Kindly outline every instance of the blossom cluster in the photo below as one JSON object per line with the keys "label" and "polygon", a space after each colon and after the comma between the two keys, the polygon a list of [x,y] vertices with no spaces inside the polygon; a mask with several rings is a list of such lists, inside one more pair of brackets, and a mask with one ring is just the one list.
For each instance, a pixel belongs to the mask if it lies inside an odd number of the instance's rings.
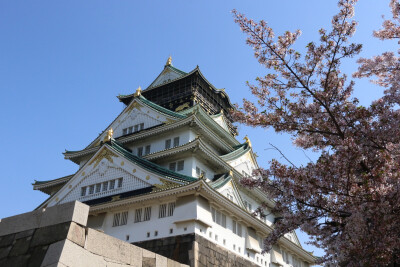
{"label": "blossom cluster", "polygon": [[[275,211],[283,217],[275,225],[274,230],[265,241],[265,251],[269,250],[284,234],[299,228],[311,236],[313,244],[325,250],[326,254],[320,261],[329,264],[348,266],[383,266],[399,260],[400,236],[400,90],[400,60],[393,52],[388,52],[370,59],[359,59],[359,70],[353,76],[357,78],[376,77],[375,82],[385,88],[384,95],[367,107],[360,105],[358,99],[353,96],[354,81],[349,81],[347,75],[341,72],[341,60],[359,55],[362,45],[349,42],[358,25],[353,19],[356,0],[339,0],[339,12],[333,17],[330,31],[321,28],[319,42],[310,42],[303,56],[292,47],[300,35],[301,31],[288,32],[276,37],[274,32],[265,21],[255,22],[237,11],[233,11],[235,21],[247,36],[247,44],[253,48],[256,60],[270,71],[263,77],[258,77],[255,84],[247,84],[258,100],[256,104],[244,98],[243,105],[231,113],[236,121],[255,127],[271,127],[276,131],[292,134],[295,146],[305,149],[312,149],[320,154],[317,161],[300,166],[283,164],[277,160],[272,160],[268,169],[257,170],[257,174],[241,181],[243,185],[262,189],[276,201]],[[390,4],[394,18],[384,21],[382,29],[373,34],[383,40],[400,38],[400,5],[397,0],[392,0]]]}

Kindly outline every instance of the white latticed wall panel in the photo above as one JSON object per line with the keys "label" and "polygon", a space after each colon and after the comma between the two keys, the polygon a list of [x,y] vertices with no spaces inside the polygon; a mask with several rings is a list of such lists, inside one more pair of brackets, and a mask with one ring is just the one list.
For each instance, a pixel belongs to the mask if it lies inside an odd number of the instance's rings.
{"label": "white latticed wall panel", "polygon": [[[107,160],[103,159],[100,163],[98,168],[89,174],[80,181],[60,202],[61,203],[77,200],[81,201],[85,201],[93,199],[107,196],[139,189],[144,188],[150,186],[150,184],[145,182],[137,177],[131,174],[120,168],[116,168],[113,166],[107,166]],[[85,196],[81,196],[81,187],[88,186],[116,179],[123,178],[123,183],[121,188],[115,188],[111,190],[103,191]]]}

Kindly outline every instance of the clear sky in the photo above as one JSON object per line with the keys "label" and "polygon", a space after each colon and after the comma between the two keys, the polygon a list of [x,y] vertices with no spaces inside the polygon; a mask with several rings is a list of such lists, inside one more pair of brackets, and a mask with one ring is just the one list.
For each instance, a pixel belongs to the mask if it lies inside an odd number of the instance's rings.
{"label": "clear sky", "polygon": [[[301,51],[309,41],[316,40],[318,28],[329,26],[331,18],[337,11],[336,0],[233,1],[35,1],[0,1],[0,136],[2,153],[0,153],[1,174],[0,201],[0,218],[31,211],[48,197],[44,194],[31,188],[34,180],[50,180],[74,173],[78,166],[63,159],[63,150],[80,150],[90,143],[121,111],[124,105],[115,98],[119,94],[131,94],[138,86],[147,87],[162,69],[169,55],[173,57],[173,65],[181,70],[190,71],[198,65],[208,80],[218,88],[225,88],[233,103],[240,103],[242,98],[250,94],[244,82],[254,81],[255,77],[266,73],[253,57],[252,51],[245,43],[245,37],[233,20],[230,11],[235,8],[255,20],[264,19],[279,33],[289,30],[300,29],[304,32],[297,45]],[[386,50],[396,50],[395,43],[386,43],[372,38],[372,30],[381,28],[382,14],[389,16],[388,0],[363,0],[356,7],[356,19],[360,24],[353,41],[365,43],[362,56],[368,57]],[[280,148],[290,159],[298,164],[306,163],[304,153],[293,146],[289,136],[275,134],[272,130],[254,129],[241,125],[239,140],[248,134],[258,155],[259,165],[266,167],[269,160],[275,157],[279,158],[279,154],[270,149],[269,142]],[[357,81],[355,94],[365,106],[382,94],[382,89],[372,85],[367,81]],[[356,69],[355,59],[344,64],[344,71],[351,75]],[[322,252],[314,248],[305,246],[310,250],[314,250],[318,256]],[[299,232],[300,240],[305,241],[306,237]]]}

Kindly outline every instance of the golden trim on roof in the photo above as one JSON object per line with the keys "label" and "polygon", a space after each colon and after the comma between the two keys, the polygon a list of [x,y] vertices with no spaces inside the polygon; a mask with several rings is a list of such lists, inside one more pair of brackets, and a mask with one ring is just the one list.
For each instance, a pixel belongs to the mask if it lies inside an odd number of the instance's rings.
{"label": "golden trim on roof", "polygon": [[166,63],[165,66],[172,66],[172,58],[170,55],[169,58],[168,58]]}

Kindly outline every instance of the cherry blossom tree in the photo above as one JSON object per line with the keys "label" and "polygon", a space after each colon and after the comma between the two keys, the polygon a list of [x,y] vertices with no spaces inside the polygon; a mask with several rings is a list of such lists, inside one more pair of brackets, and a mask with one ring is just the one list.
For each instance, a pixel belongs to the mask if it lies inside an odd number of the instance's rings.
{"label": "cherry blossom tree", "polygon": [[[312,238],[311,243],[325,250],[325,256],[320,259],[321,263],[345,266],[382,266],[399,261],[400,237],[400,86],[400,60],[391,51],[370,59],[359,59],[360,66],[354,77],[376,77],[375,82],[385,88],[384,95],[367,107],[360,105],[358,99],[352,95],[354,84],[340,69],[342,60],[355,57],[360,53],[362,45],[349,42],[358,25],[353,19],[356,0],[339,0],[339,13],[333,17],[331,30],[319,29],[319,42],[309,42],[303,55],[292,48],[302,32],[287,32],[277,37],[265,21],[255,22],[233,9],[234,20],[247,36],[246,43],[254,49],[254,54],[259,63],[269,70],[264,77],[258,77],[255,84],[248,84],[253,95],[257,97],[257,104],[245,99],[242,106],[231,113],[236,121],[255,127],[272,128],[277,132],[289,133],[298,147],[315,151],[319,155],[317,160],[301,166],[272,159],[268,169],[258,169],[251,178],[244,178],[241,182],[246,186],[260,188],[276,200],[275,212],[280,213],[281,219],[275,223],[275,228],[265,241],[265,251],[269,250],[275,242],[285,234],[299,228]],[[397,0],[392,0],[390,4],[393,16],[391,20],[384,21],[382,29],[373,34],[383,40],[400,38],[400,6]]]}

